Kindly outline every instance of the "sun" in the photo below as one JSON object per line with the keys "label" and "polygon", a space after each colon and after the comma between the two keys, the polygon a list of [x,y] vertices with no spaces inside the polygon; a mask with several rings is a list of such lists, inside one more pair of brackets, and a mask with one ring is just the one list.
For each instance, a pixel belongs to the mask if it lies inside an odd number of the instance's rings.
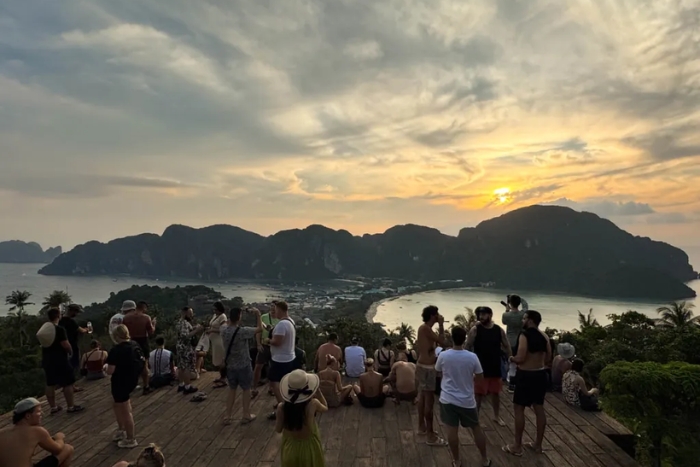
{"label": "sun", "polygon": [[502,187],[495,190],[494,189],[494,193],[496,200],[499,204],[503,204],[505,203],[509,200],[510,188],[506,187]]}

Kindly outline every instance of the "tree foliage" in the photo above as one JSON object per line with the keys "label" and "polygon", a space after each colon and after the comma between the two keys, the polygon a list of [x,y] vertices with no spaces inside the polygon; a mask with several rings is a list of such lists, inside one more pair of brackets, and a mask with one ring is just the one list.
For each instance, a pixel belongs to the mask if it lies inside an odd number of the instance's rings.
{"label": "tree foliage", "polygon": [[72,303],[72,298],[66,291],[58,290],[54,290],[50,295],[44,298],[42,305],[49,308],[57,308],[64,304],[68,304]]}
{"label": "tree foliage", "polygon": [[659,325],[670,327],[682,327],[700,324],[700,316],[694,317],[693,315],[692,308],[694,308],[694,304],[683,301],[678,302],[673,302],[668,305],[657,308],[657,312],[660,316]]}

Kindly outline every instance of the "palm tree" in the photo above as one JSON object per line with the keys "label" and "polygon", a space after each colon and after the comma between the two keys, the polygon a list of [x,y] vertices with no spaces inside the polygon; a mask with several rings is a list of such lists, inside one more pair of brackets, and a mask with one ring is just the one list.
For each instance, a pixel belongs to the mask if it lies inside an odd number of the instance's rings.
{"label": "palm tree", "polygon": [[416,333],[413,327],[405,323],[401,323],[401,325],[394,330],[400,340],[405,340],[412,344],[415,342]]}
{"label": "palm tree", "polygon": [[477,320],[473,310],[469,307],[465,307],[465,314],[457,314],[454,318],[454,322],[452,326],[457,326],[469,330],[475,325]]}
{"label": "palm tree", "polygon": [[27,334],[25,329],[27,318],[28,317],[24,307],[35,304],[28,301],[31,295],[28,291],[22,291],[16,290],[6,297],[6,304],[10,305],[8,316],[14,321],[13,326],[15,326],[19,333],[19,344],[21,348],[24,344],[24,341]]}
{"label": "palm tree", "polygon": [[600,326],[598,322],[594,317],[592,307],[586,315],[581,312],[577,310],[580,329],[582,331],[591,328]]}
{"label": "palm tree", "polygon": [[656,311],[661,317],[658,322],[660,326],[673,327],[682,327],[694,324],[700,324],[700,316],[694,317],[692,310],[694,304],[683,301],[679,302],[673,302],[666,306],[659,307]]}
{"label": "palm tree", "polygon": [[72,298],[67,292],[59,290],[54,290],[49,296],[44,298],[42,305],[48,308],[60,308],[61,305],[68,304],[72,303]]}

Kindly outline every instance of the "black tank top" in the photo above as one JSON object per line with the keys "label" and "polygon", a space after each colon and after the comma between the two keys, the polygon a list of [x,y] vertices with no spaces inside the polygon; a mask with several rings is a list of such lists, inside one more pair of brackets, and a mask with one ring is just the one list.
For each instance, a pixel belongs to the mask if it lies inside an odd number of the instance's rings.
{"label": "black tank top", "polygon": [[541,332],[536,328],[527,328],[522,332],[525,336],[527,340],[528,353],[533,353],[546,352],[548,339],[543,336]]}
{"label": "black tank top", "polygon": [[501,377],[501,357],[502,331],[500,327],[494,324],[491,329],[481,326],[476,327],[477,331],[474,343],[474,350],[480,361],[485,377],[489,378],[494,377]]}

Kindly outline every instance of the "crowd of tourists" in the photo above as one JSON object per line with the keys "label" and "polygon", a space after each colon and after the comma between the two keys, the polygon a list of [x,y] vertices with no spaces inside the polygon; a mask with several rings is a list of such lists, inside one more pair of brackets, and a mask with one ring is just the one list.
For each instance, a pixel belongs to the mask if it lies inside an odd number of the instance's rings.
{"label": "crowd of tourists", "polygon": [[[166,349],[164,337],[155,337],[156,349],[150,350],[150,339],[155,336],[157,322],[148,315],[148,303],[126,300],[108,324],[113,345],[107,353],[95,339],[86,353],[79,355],[78,336],[92,333],[91,325],[80,327],[75,318],[83,309],[69,304],[63,317],[58,309],[48,310],[48,321],[36,335],[42,347],[42,364],[46,377],[46,396],[52,416],[64,409],[57,403],[55,389],[62,389],[68,415],[85,409],[75,402],[77,372],[89,381],[109,377],[117,428],[112,439],[121,449],[138,447],[130,397],[140,386],[145,396],[158,388],[177,383],[177,391],[199,402],[207,396],[192,384],[204,370],[202,360],[208,352],[218,373],[214,387],[229,387],[222,423],[230,426],[240,388],[241,424],[249,424],[257,418],[250,408],[265,370],[274,402],[267,419],[275,421],[275,431],[282,433],[281,460],[282,467],[315,467],[324,465],[324,454],[315,414],[356,402],[367,410],[383,407],[387,398],[396,404],[407,403],[417,406],[419,431],[428,446],[449,447],[455,467],[461,466],[458,427],[470,429],[484,466],[491,465],[479,413],[484,400],[491,402],[493,423],[506,426],[501,416],[500,395],[505,382],[514,399],[515,440],[501,448],[507,454],[521,457],[525,448],[541,454],[546,422],[544,403],[547,390],[561,390],[566,401],[585,410],[597,410],[597,389],[588,390],[581,374],[583,364],[570,344],[560,344],[553,360],[550,339],[538,328],[543,318],[516,295],[509,295],[501,320],[505,327],[495,324],[491,307],[478,307],[475,311],[477,322],[470,330],[454,325],[447,334],[443,317],[436,306],[426,306],[413,348],[385,339],[369,358],[356,336],[343,350],[333,332],[316,351],[312,372],[307,372],[305,353],[297,347],[296,328],[285,301],[273,302],[264,315],[256,308],[233,308],[228,310],[218,301],[206,326],[193,323],[193,309],[184,307],[175,325],[176,338],[175,353]],[[44,467],[69,466],[74,452],[61,432],[52,436],[41,425],[42,413],[40,401],[30,398],[18,402],[13,414],[13,427],[0,432],[0,467],[29,467],[37,445],[50,454],[34,465]],[[121,462],[114,467],[162,467],[166,461],[156,445],[149,445],[134,463]],[[536,416],[536,437],[533,443],[522,444],[526,407],[532,407]],[[437,397],[446,440],[434,429],[434,406]],[[255,326],[242,325],[245,313],[253,318]],[[254,361],[251,357],[251,342],[256,351]]]}

